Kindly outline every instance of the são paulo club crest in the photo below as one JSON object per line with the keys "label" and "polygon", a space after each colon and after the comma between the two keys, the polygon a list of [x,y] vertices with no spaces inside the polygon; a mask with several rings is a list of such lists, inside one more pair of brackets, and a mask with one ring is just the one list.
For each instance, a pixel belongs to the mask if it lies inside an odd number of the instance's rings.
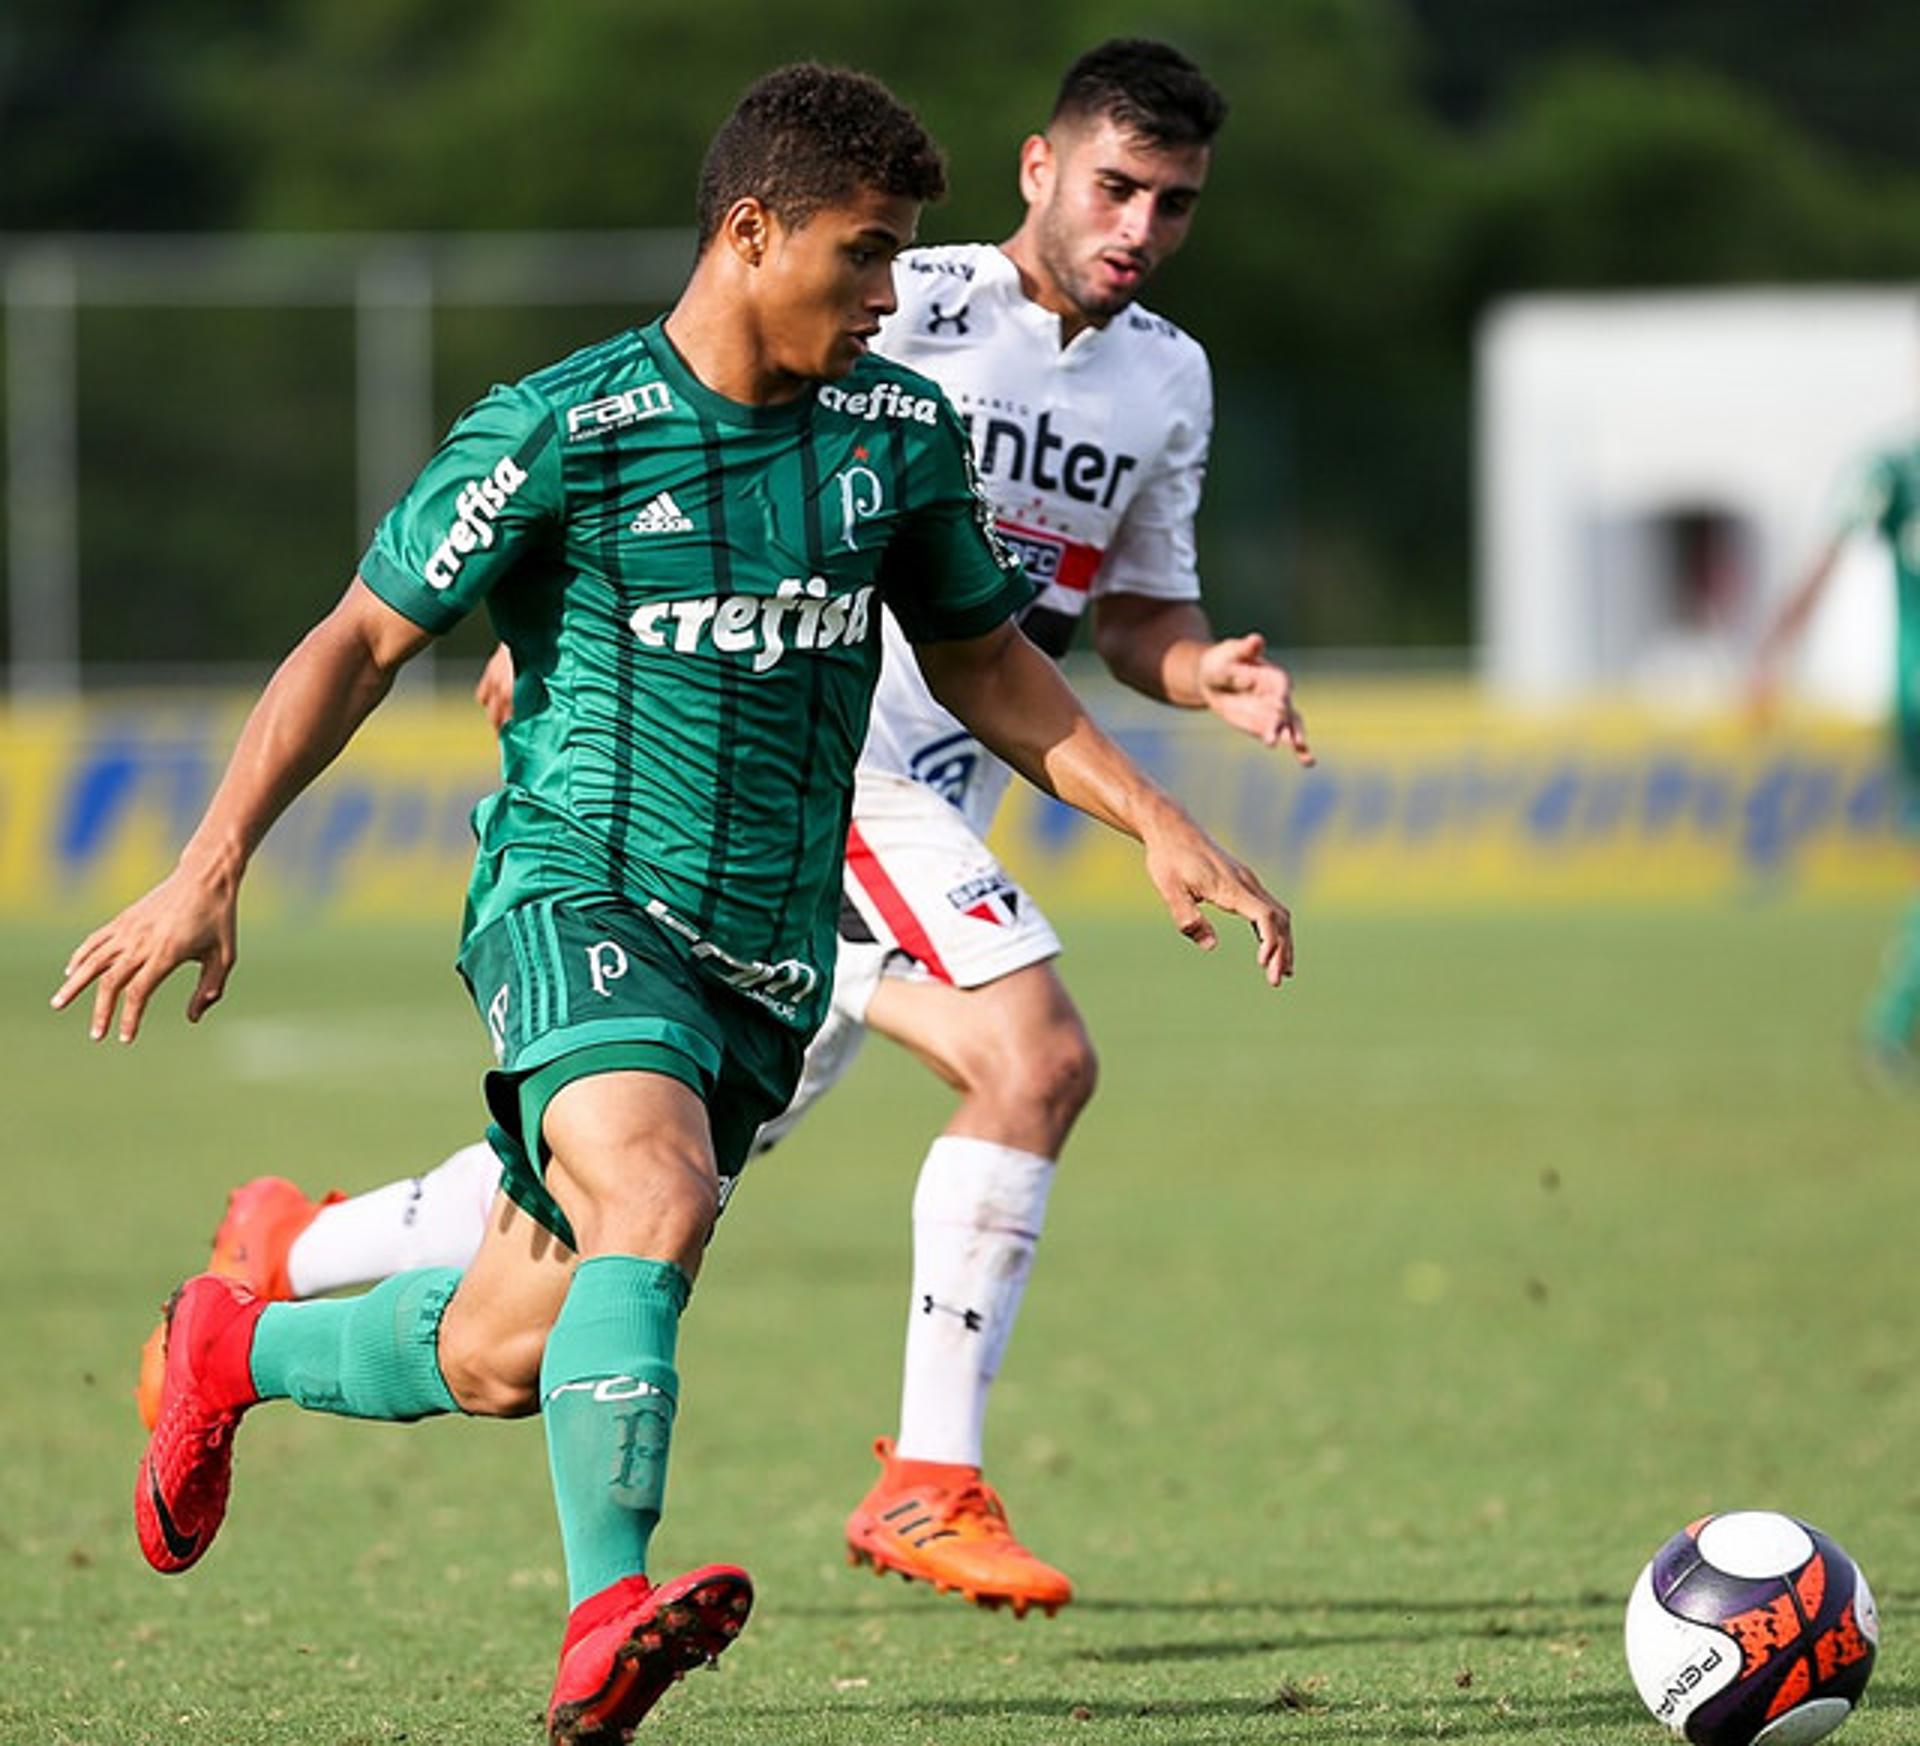
{"label": "s\u00e3o paulo club crest", "polygon": [[1021,893],[1003,872],[996,870],[949,889],[947,899],[954,909],[971,918],[997,926],[1011,926],[1018,920]]}

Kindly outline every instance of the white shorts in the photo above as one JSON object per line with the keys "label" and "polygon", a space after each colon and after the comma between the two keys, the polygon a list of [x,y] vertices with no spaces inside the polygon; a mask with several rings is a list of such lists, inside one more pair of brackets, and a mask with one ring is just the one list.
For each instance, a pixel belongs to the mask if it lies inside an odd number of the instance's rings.
{"label": "white shorts", "polygon": [[788,1133],[808,1107],[843,1075],[864,1040],[866,1011],[883,976],[942,983],[961,989],[980,987],[1059,955],[1059,939],[1039,907],[1008,875],[960,812],[931,788],[907,778],[863,772],[858,776],[844,874],[837,966],[829,1014],[808,1050],[799,1087],[786,1111],[760,1129],[754,1151],[765,1151]]}

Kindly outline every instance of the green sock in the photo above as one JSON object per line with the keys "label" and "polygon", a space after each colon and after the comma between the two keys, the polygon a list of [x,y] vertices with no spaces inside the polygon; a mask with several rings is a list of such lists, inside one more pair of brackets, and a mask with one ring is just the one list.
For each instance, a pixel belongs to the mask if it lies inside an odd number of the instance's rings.
{"label": "green sock", "polygon": [[1911,1045],[1920,1022],[1920,901],[1909,909],[1900,930],[1889,947],[1867,1020],[1868,1039],[1877,1047],[1903,1051]]}
{"label": "green sock", "polygon": [[358,1418],[403,1422],[458,1410],[438,1365],[437,1342],[441,1319],[461,1276],[457,1268],[439,1267],[400,1273],[357,1297],[270,1304],[261,1315],[249,1360],[254,1386],[261,1399],[288,1398],[309,1409]]}
{"label": "green sock", "polygon": [[626,1575],[644,1574],[650,1537],[660,1517],[679,1381],[673,1364],[679,1319],[692,1289],[684,1272],[671,1263],[612,1254],[580,1262],[544,1351],[540,1387],[551,1474],[573,1607]]}

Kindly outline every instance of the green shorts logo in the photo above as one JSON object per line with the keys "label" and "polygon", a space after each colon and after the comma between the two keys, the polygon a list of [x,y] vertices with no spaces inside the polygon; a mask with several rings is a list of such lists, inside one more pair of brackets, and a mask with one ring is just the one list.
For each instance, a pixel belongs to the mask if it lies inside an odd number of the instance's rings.
{"label": "green shorts logo", "polygon": [[590,980],[594,992],[604,998],[611,998],[610,984],[625,977],[628,971],[630,961],[624,948],[613,940],[600,940],[587,948],[586,955]]}

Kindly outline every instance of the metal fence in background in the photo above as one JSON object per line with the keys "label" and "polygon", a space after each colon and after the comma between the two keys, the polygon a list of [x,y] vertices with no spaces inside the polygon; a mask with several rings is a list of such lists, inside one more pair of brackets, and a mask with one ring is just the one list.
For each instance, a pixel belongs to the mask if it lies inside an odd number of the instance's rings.
{"label": "metal fence in background", "polygon": [[[200,562],[224,574],[223,588],[244,591],[282,503],[324,492],[328,470],[349,468],[353,529],[368,531],[428,455],[447,414],[518,356],[528,369],[605,330],[531,319],[521,343],[502,346],[493,323],[493,359],[449,366],[447,324],[454,312],[606,311],[614,324],[665,305],[680,287],[693,252],[690,231],[609,233],[0,236],[6,366],[6,665],[11,696],[71,695],[96,666],[138,667],[138,641],[119,630],[132,615],[192,614],[191,570]],[[319,455],[320,437],[268,486],[246,485],[248,387],[270,400],[277,371],[306,364],[315,406],[340,399],[348,457]],[[191,495],[154,485],[185,452],[210,440],[206,425],[223,425],[240,452],[218,478],[200,474]],[[203,666],[261,658],[221,624],[186,624],[178,634],[197,638]],[[126,592],[125,611],[90,613],[88,592],[105,586]],[[286,320],[251,326],[249,312],[279,312]],[[155,494],[166,511],[179,528],[156,527]],[[316,346],[341,359],[337,370],[309,355]],[[342,524],[336,538],[345,551],[354,533]],[[331,317],[317,330],[299,315]]]}

